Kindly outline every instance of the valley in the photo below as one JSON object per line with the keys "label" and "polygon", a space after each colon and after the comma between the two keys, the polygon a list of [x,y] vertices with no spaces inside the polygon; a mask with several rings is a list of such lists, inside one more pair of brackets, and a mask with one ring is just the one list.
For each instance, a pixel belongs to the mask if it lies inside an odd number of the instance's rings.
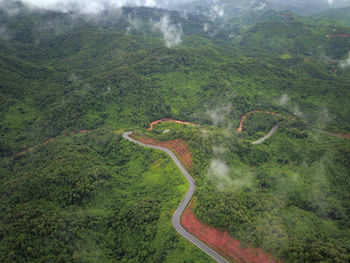
{"label": "valley", "polygon": [[282,1],[278,0],[222,0],[130,1],[120,2],[101,0],[75,1],[0,0],[0,262],[167,262],[171,263],[190,262],[346,262],[350,262],[350,143],[349,139],[350,125],[350,32],[347,0]]}

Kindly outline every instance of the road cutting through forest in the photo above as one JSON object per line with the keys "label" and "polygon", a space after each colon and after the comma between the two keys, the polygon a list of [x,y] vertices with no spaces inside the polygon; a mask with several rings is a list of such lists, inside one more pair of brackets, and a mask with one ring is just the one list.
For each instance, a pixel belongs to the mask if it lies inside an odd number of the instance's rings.
{"label": "road cutting through forest", "polygon": [[[169,142],[158,142],[154,140],[145,138],[136,138],[142,141],[129,137],[133,132],[124,132],[123,137],[128,140],[145,147],[156,149],[166,152],[170,156],[186,178],[190,185],[185,197],[181,202],[173,216],[172,222],[177,232],[206,253],[218,262],[230,262],[230,260],[237,262],[244,262],[248,263],[252,262],[271,263],[278,262],[272,255],[264,253],[261,249],[241,248],[239,241],[234,239],[225,232],[221,232],[214,228],[200,222],[194,215],[192,211],[192,205],[189,204],[194,192],[195,186],[195,182],[186,169],[190,170],[192,166],[192,157],[189,151],[186,143],[180,140],[176,140]],[[278,128],[279,122],[260,140],[253,142],[254,145],[259,144],[271,137]],[[148,130],[152,130],[154,125],[161,122],[172,122],[184,124],[197,125],[187,122],[179,121],[167,118],[158,121],[152,122]],[[276,115],[282,117],[277,113],[266,111],[255,111],[248,113],[242,117],[240,126],[237,130],[242,129],[244,121],[249,114],[260,112]],[[341,138],[350,139],[350,134],[337,134],[316,130],[323,133]],[[18,155],[23,155],[34,150],[37,147],[31,147],[17,154]],[[73,135],[79,133],[86,133],[90,130],[81,130],[76,132],[71,132],[62,136]],[[61,137],[58,136],[45,141],[44,145]]]}
{"label": "road cutting through forest", "polygon": [[[221,232],[214,228],[201,223],[198,219],[195,218],[192,212],[192,206],[189,204],[192,198],[195,188],[195,182],[183,165],[184,162],[180,155],[181,162],[172,150],[173,150],[179,155],[176,149],[172,148],[172,143],[159,142],[155,140],[142,137],[136,138],[135,136],[131,137],[133,132],[129,131],[122,134],[125,139],[142,146],[163,151],[167,153],[172,159],[185,177],[189,183],[189,188],[184,199],[181,202],[173,215],[172,222],[176,231],[185,238],[213,258],[213,259],[218,262],[243,262],[277,263],[278,262],[272,255],[264,253],[261,249],[241,248],[240,242],[234,239],[225,232]],[[152,122],[148,130],[152,130],[155,124],[165,121],[169,121],[178,123],[191,124],[187,122],[178,121],[171,119],[163,119],[158,121]],[[261,143],[270,137],[278,127],[278,123],[265,137],[254,143],[256,144]],[[188,150],[185,150],[186,154],[188,154]]]}
{"label": "road cutting through forest", "polygon": [[183,124],[188,125],[197,125],[189,122],[181,121],[169,118],[163,118],[165,119],[161,119],[150,123],[150,128],[149,126],[148,130],[152,130],[154,125],[155,125],[162,122],[171,122]]}
{"label": "road cutting through forest", "polygon": [[278,128],[280,123],[276,123],[278,124],[274,125],[272,129],[262,138],[256,141],[252,142],[253,145],[256,145],[261,143],[268,139],[275,133]]}
{"label": "road cutting through forest", "polygon": [[223,263],[228,263],[229,261],[194,236],[189,233],[181,224],[180,220],[183,213],[190,201],[193,195],[195,188],[195,181],[186,170],[179,160],[172,151],[164,147],[148,144],[143,143],[136,140],[129,136],[133,133],[129,131],[124,133],[123,136],[126,139],[132,142],[145,147],[160,150],[166,152],[172,159],[183,174],[189,182],[189,188],[184,199],[181,202],[173,215],[172,222],[177,232],[210,256],[218,262]]}
{"label": "road cutting through forest", "polygon": [[251,111],[242,116],[240,120],[240,124],[238,128],[237,129],[236,128],[237,132],[242,132],[243,128],[244,121],[245,121],[248,116],[255,113],[263,113],[273,115],[280,117],[282,117],[282,115],[278,113],[265,110],[266,111],[256,110],[255,111]]}

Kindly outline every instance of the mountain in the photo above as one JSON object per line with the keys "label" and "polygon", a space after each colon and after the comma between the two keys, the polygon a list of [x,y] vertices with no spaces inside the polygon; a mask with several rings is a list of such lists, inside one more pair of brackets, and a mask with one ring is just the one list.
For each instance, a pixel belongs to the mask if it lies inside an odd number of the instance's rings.
{"label": "mountain", "polygon": [[[312,16],[302,16],[291,11],[275,8],[275,4],[262,1],[208,1],[185,2],[175,10],[146,7],[109,8],[98,14],[53,11],[27,7],[19,2],[3,1],[0,16],[0,215],[0,262],[62,261],[67,262],[210,262],[206,255],[177,234],[171,223],[171,217],[186,192],[187,183],[172,161],[163,153],[135,145],[122,138],[123,132],[131,130],[138,136],[165,144],[186,146],[186,156],[192,158],[193,166],[189,171],[197,186],[192,204],[194,216],[201,222],[226,233],[241,242],[244,247],[259,248],[286,262],[348,262],[350,249],[349,142],[346,138],[350,129],[349,54],[350,28],[342,17],[342,10],[332,10]],[[172,118],[201,124],[194,126],[175,123],[159,123],[153,131],[146,130],[151,122],[163,118]],[[278,123],[278,130],[264,143],[256,145],[251,143],[262,138]],[[242,133],[235,130],[245,117]]]}
{"label": "mountain", "polygon": [[345,8],[350,6],[350,2],[346,0],[338,0],[330,2],[325,0],[312,0],[308,1],[296,0],[287,1],[279,0],[251,0],[247,1],[237,0],[232,1],[222,0],[207,0],[203,1],[190,0],[186,1],[175,1],[171,3],[163,2],[158,2],[156,3],[164,8],[173,9],[193,13],[198,13],[203,14],[213,19],[222,18],[229,18],[240,17],[243,15],[253,14],[259,11],[265,10],[284,11],[290,11],[302,15],[310,15],[329,10],[340,8]]}
{"label": "mountain", "polygon": [[275,0],[270,0],[271,3],[275,4],[275,8],[277,8],[280,10],[287,10],[292,11],[299,14],[306,15],[307,15],[331,8],[330,4],[325,0],[312,0],[308,1],[296,0],[287,1]]}
{"label": "mountain", "polygon": [[330,9],[326,11],[320,13],[314,14],[314,18],[319,20],[324,21],[327,19],[329,19],[333,21],[337,21],[345,25],[349,26],[350,24],[350,7],[343,7],[345,8],[334,9]]}
{"label": "mountain", "polygon": [[243,15],[249,12],[255,11],[259,11],[264,9],[268,9],[269,3],[263,0],[251,0],[247,1],[239,0],[230,1],[222,0],[219,1],[215,0],[207,0],[205,1],[191,1],[177,7],[179,9],[191,13],[198,13],[203,14],[213,19],[219,18],[223,19],[226,18],[238,17]]}

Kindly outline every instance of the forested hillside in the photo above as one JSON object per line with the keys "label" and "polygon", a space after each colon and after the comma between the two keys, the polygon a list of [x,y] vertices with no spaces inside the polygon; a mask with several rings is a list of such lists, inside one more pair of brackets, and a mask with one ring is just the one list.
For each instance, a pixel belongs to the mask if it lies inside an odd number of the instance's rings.
{"label": "forested hillside", "polygon": [[[249,247],[259,247],[288,262],[299,262],[301,258],[307,262],[347,262],[349,258],[349,242],[350,238],[349,217],[349,171],[350,145],[348,140],[333,137],[316,132],[308,131],[298,122],[291,120],[283,120],[277,133],[262,145],[253,145],[248,142],[251,138],[250,133],[259,133],[260,128],[249,124],[253,120],[272,124],[280,119],[259,113],[247,120],[247,131],[238,136],[227,134],[227,130],[205,126],[197,127],[168,124],[160,124],[154,131],[140,134],[164,141],[180,138],[189,143],[192,154],[194,166],[192,172],[197,184],[195,215],[203,222],[226,231]],[[164,134],[160,131],[169,129],[173,132]]]}
{"label": "forested hillside", "polygon": [[[280,107],[274,102],[284,95],[290,98],[290,106],[283,105],[283,110],[294,111],[290,108],[299,108],[305,115],[306,121],[314,120],[324,108],[330,112],[331,118],[325,129],[348,129],[350,110],[346,102],[349,96],[346,68],[337,70],[339,61],[347,56],[350,38],[336,37],[329,39],[325,36],[333,32],[333,26],[317,27],[281,17],[281,14],[273,14],[270,22],[258,23],[242,35],[236,47],[228,37],[225,30],[212,29],[217,35],[211,37],[198,26],[209,22],[200,16],[181,18],[181,14],[159,10],[138,8],[123,10],[123,14],[113,11],[105,16],[118,18],[111,23],[108,19],[70,16],[69,14],[20,12],[16,17],[3,14],[3,27],[10,32],[8,39],[3,38],[1,42],[2,107],[1,144],[2,152],[14,152],[67,131],[77,129],[91,129],[104,126],[146,125],[149,121],[163,117],[191,119],[205,111],[204,105],[210,108],[213,97],[222,104],[231,104],[234,120],[247,111],[257,108]],[[164,48],[164,42],[156,36],[160,33],[144,25],[143,21],[161,19],[168,16],[169,27],[181,24],[181,41],[176,47]],[[337,28],[338,33],[350,34],[349,28]],[[170,37],[165,39],[165,44],[175,44]]]}
{"label": "forested hillside", "polygon": [[[325,133],[350,134],[350,28],[344,11],[334,10],[307,17],[284,11],[247,6],[242,1],[239,16],[214,18],[204,12],[191,13],[144,7],[111,8],[94,15],[29,8],[19,2],[3,1],[8,4],[0,6],[0,70],[0,179],[2,187],[0,197],[0,262],[41,262],[56,261],[83,262],[206,262],[210,260],[205,254],[177,235],[171,224],[172,213],[182,199],[187,187],[185,180],[168,157],[163,154],[132,145],[120,137],[125,130],[137,130],[140,134],[164,141],[179,138],[188,143],[194,159],[193,174],[197,182],[195,215],[204,222],[226,231],[249,246],[260,247],[286,262],[348,262],[350,253],[349,194],[350,145],[347,140],[333,137]],[[159,124],[153,132],[144,133],[150,122],[167,117],[196,123],[202,126],[186,127],[176,124]],[[281,116],[252,115],[247,119],[242,134],[236,132],[243,114],[256,110],[278,112]],[[251,141],[263,137],[276,122],[282,122],[276,134],[263,145],[252,146]],[[230,167],[223,171],[214,167]],[[21,152],[35,146],[31,151]]]}

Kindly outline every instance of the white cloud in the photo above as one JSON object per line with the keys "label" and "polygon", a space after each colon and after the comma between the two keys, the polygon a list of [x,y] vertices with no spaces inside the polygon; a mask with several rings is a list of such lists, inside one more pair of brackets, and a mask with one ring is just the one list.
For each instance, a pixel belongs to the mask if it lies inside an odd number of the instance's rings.
{"label": "white cloud", "polygon": [[348,58],[341,61],[340,60],[339,66],[342,68],[346,68],[350,66],[350,52],[349,50]]}
{"label": "white cloud", "polygon": [[214,16],[223,17],[225,13],[223,6],[218,5],[214,5],[212,9],[212,10],[214,14]]}
{"label": "white cloud", "polygon": [[204,32],[208,32],[209,28],[209,25],[206,23],[204,23],[203,28]]}
{"label": "white cloud", "polygon": [[104,3],[100,1],[94,0],[90,1],[78,0],[59,0],[61,1],[55,0],[23,0],[24,3],[34,7],[42,8],[57,11],[67,12],[72,11],[78,11],[78,12],[83,14],[90,13],[98,13],[104,10]]}
{"label": "white cloud", "polygon": [[260,5],[257,5],[254,9],[258,11],[262,10],[266,8],[266,3],[262,2],[261,1]]}
{"label": "white cloud", "polygon": [[212,161],[210,167],[208,171],[208,176],[214,178],[217,184],[217,187],[220,189],[224,189],[229,186],[231,185],[231,179],[229,175],[230,174],[230,170],[226,163],[221,160],[217,159],[213,160]]}
{"label": "white cloud", "polygon": [[[100,12],[106,8],[112,7],[117,8],[124,6],[146,6],[148,7],[173,8],[179,5],[184,5],[190,2],[195,2],[195,0],[119,0],[20,0],[23,2],[30,5],[51,10],[67,12],[72,11],[85,14],[95,14]],[[226,7],[225,1],[219,0],[210,0],[209,2],[211,6],[206,14],[213,19],[224,16]],[[320,4],[324,5],[327,4],[338,7],[350,5],[350,0],[319,0]],[[251,1],[251,7],[259,10],[265,8],[266,6],[265,2],[261,1]],[[302,8],[307,1],[297,0],[299,1],[293,1],[293,4]],[[272,2],[277,3],[276,2],[284,4],[284,0],[269,0]],[[1,3],[4,0],[0,0]]]}
{"label": "white cloud", "polygon": [[76,83],[74,82],[76,82],[80,79],[79,78],[75,73],[71,73],[71,74],[68,79],[68,81]]}
{"label": "white cloud", "polygon": [[214,108],[210,108],[206,110],[206,114],[210,119],[215,126],[220,126],[224,123],[227,116],[228,115],[231,113],[232,109],[232,108],[231,104],[221,104],[223,105],[218,105]]}
{"label": "white cloud", "polygon": [[152,7],[156,6],[156,0],[22,0],[22,2],[30,6],[35,7],[58,11],[66,12],[73,11],[84,14],[95,14],[99,13],[109,7],[119,8],[123,6],[143,6]]}
{"label": "white cloud", "polygon": [[142,24],[140,23],[142,22],[137,19],[138,18],[133,18],[133,17],[130,12],[130,14],[128,14],[127,20],[129,24],[129,26],[127,28],[127,33],[131,33],[129,32],[133,29],[137,29],[136,30],[140,28]]}
{"label": "white cloud", "polygon": [[278,103],[280,106],[284,106],[287,105],[290,101],[290,99],[287,94],[282,95],[280,98],[279,97]]}
{"label": "white cloud", "polygon": [[162,33],[166,46],[169,48],[173,47],[181,43],[182,39],[182,29],[181,24],[176,24],[178,25],[171,24],[169,17],[166,15],[161,18],[159,22],[150,22],[153,24],[153,28],[160,31]]}
{"label": "white cloud", "polygon": [[212,159],[207,175],[210,178],[214,181],[218,190],[223,190],[235,191],[241,189],[245,187],[251,187],[253,182],[253,178],[252,174],[248,172],[236,171],[232,170],[223,160],[217,159]]}
{"label": "white cloud", "polygon": [[207,114],[210,118],[215,126],[217,126],[221,124],[225,120],[225,116],[221,111],[220,109],[210,109],[212,110],[207,110]]}

